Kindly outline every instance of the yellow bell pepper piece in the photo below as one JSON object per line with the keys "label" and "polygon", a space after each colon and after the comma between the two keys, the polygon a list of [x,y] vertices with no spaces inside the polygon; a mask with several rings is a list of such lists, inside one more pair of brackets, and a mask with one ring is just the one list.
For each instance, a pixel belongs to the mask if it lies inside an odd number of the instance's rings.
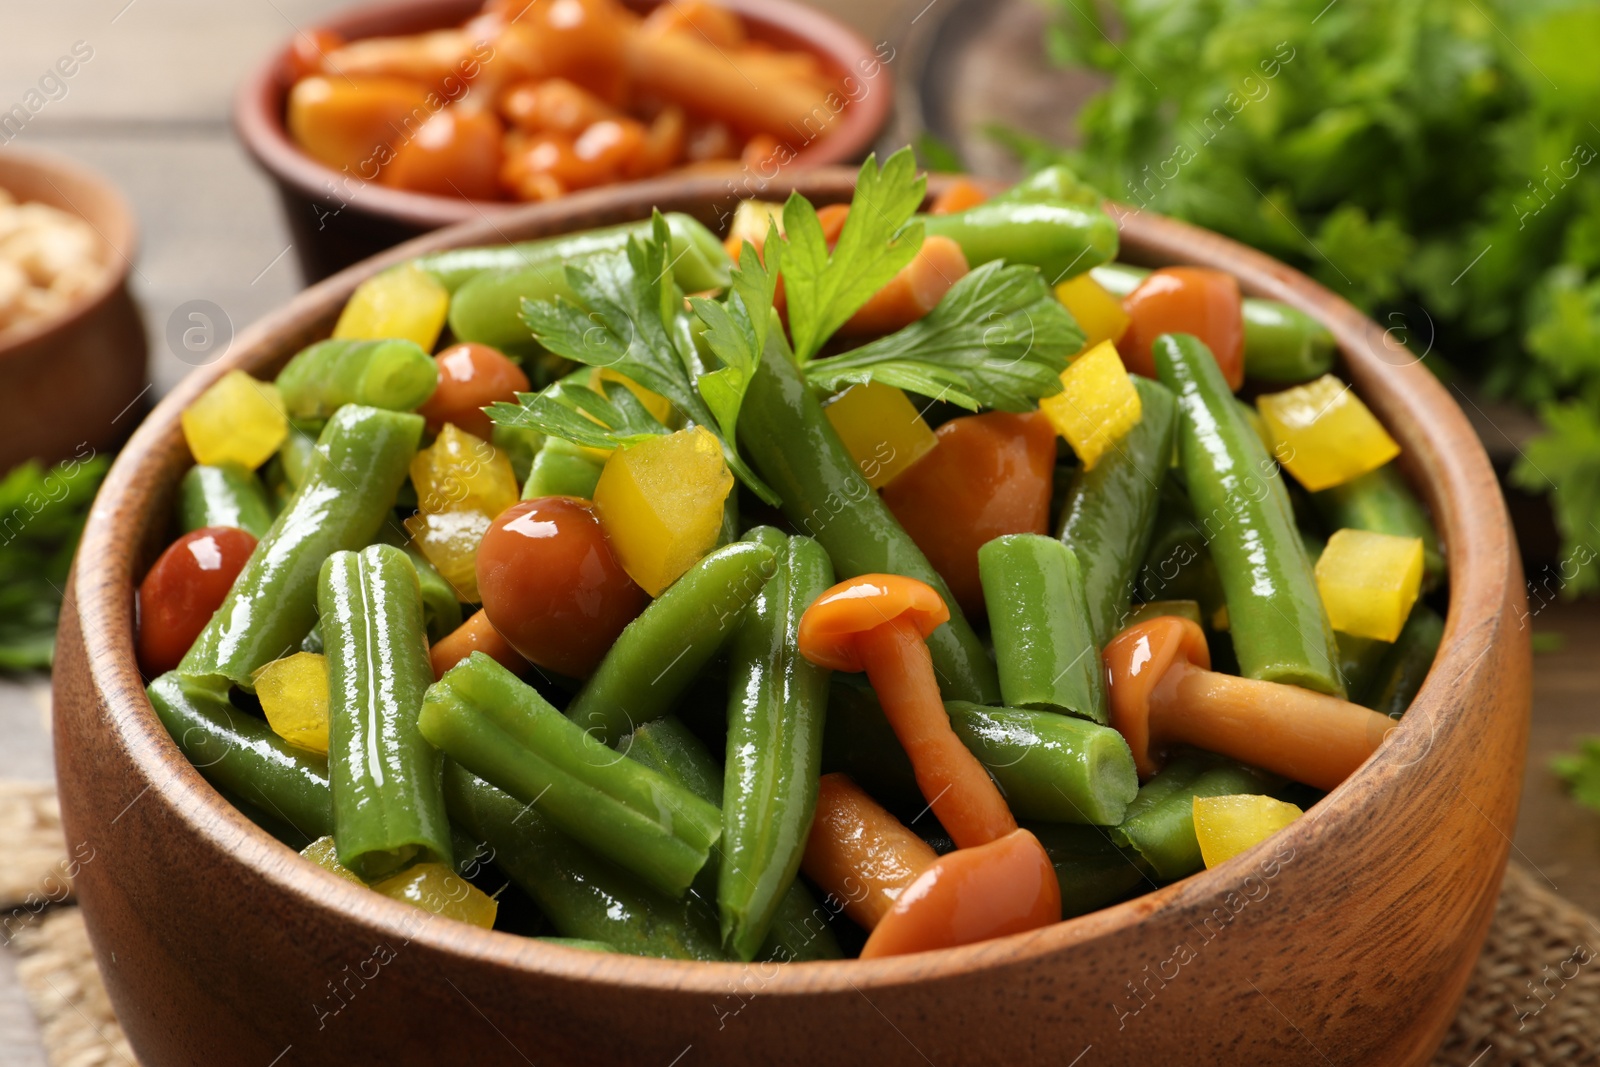
{"label": "yellow bell pepper piece", "polygon": [[492,520],[520,498],[518,483],[509,458],[489,443],[447,422],[431,447],[419,451],[413,459],[409,471],[418,499],[419,514],[406,520],[406,526],[419,550],[449,582],[462,602],[472,603],[480,600],[476,574],[476,552]]}
{"label": "yellow bell pepper piece", "polygon": [[824,410],[834,429],[872,488],[882,488],[936,446],[937,437],[901,389],[877,383],[855,384],[831,400]]}
{"label": "yellow bell pepper piece", "polygon": [[1404,623],[1419,594],[1424,566],[1424,553],[1421,539],[1354,529],[1340,529],[1331,536],[1315,567],[1316,582],[1333,629],[1347,634],[1391,642],[1397,639]]}
{"label": "yellow bell pepper piece", "polygon": [[269,725],[280,737],[292,744],[325,755],[329,752],[329,685],[325,656],[316,653],[298,652],[287,657],[270,662],[257,670],[253,678],[257,696]]}
{"label": "yellow bell pepper piece", "polygon": [[323,836],[312,842],[301,851],[301,856],[336,875],[358,885],[366,884],[360,877],[339,862],[333,836]]}
{"label": "yellow bell pepper piece", "polygon": [[233,462],[254,470],[276,453],[288,435],[289,427],[284,402],[276,387],[270,383],[259,381],[241,370],[231,370],[182,411],[181,422],[185,438],[197,463],[208,466]]}
{"label": "yellow bell pepper piece", "polygon": [[743,244],[747,242],[758,249],[762,248],[772,223],[776,223],[781,236],[784,229],[783,203],[749,199],[738,202],[736,207],[725,243],[730,255],[737,263]]}
{"label": "yellow bell pepper piece", "polygon": [[492,521],[491,517],[477,511],[457,511],[440,514],[417,514],[405,520],[405,526],[415,546],[451,586],[461,603],[478,603],[481,599],[477,578],[476,559],[478,548]]}
{"label": "yellow bell pepper piece", "polygon": [[1286,827],[1304,814],[1298,806],[1266,796],[1241,794],[1194,798],[1192,811],[1194,827],[1206,868],[1211,868],[1250,848]]}
{"label": "yellow bell pepper piece", "polygon": [[360,284],[344,307],[332,333],[335,339],[404,339],[413,341],[426,351],[432,351],[446,320],[450,294],[441,283],[411,262],[380,273]]}
{"label": "yellow bell pepper piece", "polygon": [[1120,300],[1095,281],[1087,271],[1057,285],[1054,291],[1057,298],[1071,313],[1086,336],[1083,348],[1086,350],[1106,341],[1118,343],[1130,324],[1130,318],[1124,310]]}
{"label": "yellow bell pepper piece", "polygon": [[1288,390],[1258,397],[1257,406],[1271,438],[1276,458],[1306,489],[1316,492],[1348,481],[1384,465],[1400,453],[1400,447],[1351,388],[1331,374]]}
{"label": "yellow bell pepper piece", "polygon": [[722,523],[724,503],[734,484],[717,439],[708,429],[699,426],[652,439],[614,453],[603,469],[592,500],[618,560],[631,577],[653,597],[661,593],[714,547]]}
{"label": "yellow bell pepper piece", "polygon": [[492,928],[497,914],[497,902],[443,864],[433,863],[420,863],[372,885],[374,890],[384,895],[439,915],[488,929]]}
{"label": "yellow bell pepper piece", "polygon": [[1040,399],[1040,407],[1059,434],[1068,441],[1085,469],[1092,469],[1100,457],[1140,421],[1143,412],[1140,399],[1114,345],[1104,340],[1077,357],[1060,375],[1062,392]]}

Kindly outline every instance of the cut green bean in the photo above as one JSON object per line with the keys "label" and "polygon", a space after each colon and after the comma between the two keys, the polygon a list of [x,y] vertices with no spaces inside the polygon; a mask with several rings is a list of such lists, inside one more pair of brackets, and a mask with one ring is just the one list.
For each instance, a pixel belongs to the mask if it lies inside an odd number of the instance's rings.
{"label": "cut green bean", "polygon": [[1268,794],[1282,782],[1238,763],[1197,754],[1180,754],[1139,790],[1122,823],[1111,831],[1113,841],[1138,853],[1164,882],[1179,879],[1201,870],[1204,864],[1193,823],[1193,802],[1194,798],[1238,794]]}
{"label": "cut green bean", "polygon": [[179,518],[183,531],[188,532],[205,527],[234,527],[247,531],[259,540],[271,526],[275,514],[268,502],[266,491],[254,472],[234,463],[219,466],[197,465],[187,471],[179,486]]}
{"label": "cut green bean", "polygon": [[951,214],[919,216],[927,234],[948,237],[960,245],[971,268],[996,260],[1036,266],[1051,286],[1113,259],[1118,249],[1117,222],[1097,205],[1055,200],[1016,200],[994,199]]}
{"label": "cut green bean", "polygon": [[189,679],[174,671],[160,676],[146,688],[149,699],[163,725],[193,767],[218,789],[252,803],[268,816],[277,817],[310,840],[333,832],[332,800],[326,761],[322,757],[289,744],[272,731],[263,720],[237,709],[229,700],[226,682]]}
{"label": "cut green bean", "polygon": [[1157,617],[1174,616],[1188,619],[1197,625],[1206,626],[1198,601],[1183,599],[1181,600],[1159,600],[1137,604],[1132,606],[1124,622],[1124,628],[1130,627]]}
{"label": "cut green bean", "polygon": [[1391,462],[1343,484],[1310,494],[1315,508],[1330,532],[1347,528],[1422,539],[1424,550],[1424,589],[1434,589],[1445,575],[1447,564],[1438,535],[1423,505],[1412,490],[1395,463]]}
{"label": "cut green bean", "polygon": [[1137,774],[1130,748],[1116,730],[1073,717],[1024,709],[986,707],[963,702],[945,702],[955,733],[997,780],[1015,816],[1047,821],[1111,826],[1119,823],[1138,790]]}
{"label": "cut green bean", "polygon": [[457,629],[463,621],[462,608],[454,590],[431,563],[414,546],[406,545],[405,551],[416,572],[422,596],[427,637],[430,644],[439,641]]}
{"label": "cut green bean", "polygon": [[665,715],[733,632],[740,613],[754,599],[776,567],[774,551],[761,543],[737,542],[716,550],[695,564],[625,628],[567,709],[567,715],[597,740],[609,744],[637,725]]}
{"label": "cut green bean", "polygon": [[423,736],[464,767],[528,804],[536,804],[560,829],[665,893],[681,895],[702,869],[720,835],[720,811],[673,781],[611,750],[549,704],[538,692],[481,652],[474,652],[429,689],[419,722]]}
{"label": "cut green bean", "polygon": [[424,429],[422,417],[348,404],[331,418],[318,443],[320,459],[310,479],[298,490],[255,549],[226,598],[177,668],[187,677],[220,677],[251,691],[256,669],[296,648],[316,621],[317,573],[333,551],[359,549],[370,543],[388,516]]}
{"label": "cut green bean", "polygon": [[1177,394],[1181,416],[1178,437],[1188,491],[1226,595],[1231,635],[1243,675],[1251,678],[1299,685],[1316,691],[1342,696],[1335,641],[1276,463],[1242,417],[1214,357],[1201,341],[1187,333],[1158,336],[1152,348],[1160,380]]}
{"label": "cut green bean", "polygon": [[395,411],[412,411],[429,399],[437,384],[438,370],[434,360],[413,341],[396,339],[374,340],[330,339],[313,344],[294,356],[275,381],[291,419],[327,419],[344,404],[354,404]]}
{"label": "cut green bean", "polygon": [[1147,865],[1135,850],[1117,846],[1104,828],[1052,823],[1033,823],[1027,827],[1037,837],[1050,859],[1060,886],[1063,919],[1069,918],[1103,908],[1133,895],[1137,890],[1157,888]]}
{"label": "cut green bean", "polygon": [[1161,488],[1171,464],[1178,407],[1172,393],[1158,382],[1135,376],[1132,380],[1141,400],[1142,418],[1091,470],[1075,470],[1058,522],[1057,537],[1078,557],[1093,643],[1101,649],[1118,633],[1132,596],[1136,576],[1150,546],[1160,502]]}
{"label": "cut green bean", "polygon": [[549,496],[569,496],[591,499],[604,465],[577,445],[563,438],[547,438],[533,458],[529,473],[523,488],[522,499],[526,500]]}
{"label": "cut green bean", "polygon": [[1009,707],[1045,710],[1079,716],[1103,725],[1108,721],[1100,648],[1092,633],[1078,561],[1072,550],[1056,539],[1032,534],[998,536],[978,549],[979,570],[995,650],[1002,700]]}
{"label": "cut green bean", "polygon": [[491,442],[510,462],[515,476],[519,484],[525,483],[530,475],[533,461],[545,443],[544,435],[535,430],[522,426],[493,424]]}
{"label": "cut green bean", "polygon": [[494,865],[531,897],[561,936],[604,942],[620,952],[641,956],[710,961],[725,960],[714,910],[693,893],[677,898],[657,890],[583,846],[560,830],[536,805],[526,804],[475,776],[450,759],[444,762],[444,791],[451,818],[493,850]]}
{"label": "cut green bean", "polygon": [[358,552],[343,551],[332,554],[321,569],[318,592],[319,626],[325,643],[329,690],[329,765],[332,779],[336,842],[340,861],[368,881],[375,881],[415,860],[452,864],[449,827],[440,786],[440,756],[418,730],[418,716],[432,676],[424,625],[422,599],[416,573],[404,551],[377,544]]}
{"label": "cut green bean", "polygon": [[1445,619],[1425,604],[1418,603],[1413,609],[1399,635],[1374,673],[1368,706],[1393,718],[1402,717],[1426,679],[1442,641]]}
{"label": "cut green bean", "polygon": [[314,423],[301,423],[291,422],[288,434],[278,452],[277,457],[285,484],[291,492],[298,489],[306,480],[316,464],[316,443],[322,427]]}
{"label": "cut green bean", "polygon": [[729,652],[728,725],[723,796],[723,837],[717,899],[724,940],[740,959],[755,957],[788,888],[794,883],[810,829],[816,801],[830,672],[807,661],[798,651],[798,623],[809,605],[833,584],[833,569],[826,553],[809,537],[786,538],[777,558],[777,568],[738,623]]}

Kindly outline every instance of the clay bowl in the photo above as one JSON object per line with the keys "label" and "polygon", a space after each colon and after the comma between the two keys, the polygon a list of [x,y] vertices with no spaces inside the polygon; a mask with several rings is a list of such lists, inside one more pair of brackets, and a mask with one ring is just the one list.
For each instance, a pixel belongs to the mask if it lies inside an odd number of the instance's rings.
{"label": "clay bowl", "polygon": [[0,474],[30,457],[52,462],[114,448],[137,425],[139,412],[129,409],[146,388],[147,347],[142,322],[126,286],[136,250],[136,225],[131,209],[118,191],[102,177],[58,155],[8,147],[0,152],[0,186],[21,202],[38,201],[87,220],[106,246],[107,270],[97,285],[72,308],[0,337]]}
{"label": "clay bowl", "polygon": [[[473,201],[388,188],[336,171],[305,154],[290,138],[284,123],[285,100],[292,83],[288,61],[292,40],[252,72],[241,85],[234,103],[234,125],[248,152],[271,177],[277,189],[304,277],[313,282],[399,243],[439,227],[517,211],[525,206],[506,201]],[[850,28],[797,0],[717,0],[743,18],[752,38],[786,49],[812,52],[843,85],[858,87],[826,136],[796,147],[797,155],[783,170],[800,170],[862,159],[883,128],[891,111],[893,84],[874,48]],[[459,25],[482,8],[484,0],[385,0],[351,8],[319,24],[349,39],[413,33]],[[645,12],[664,0],[623,0],[629,6]],[[745,181],[736,170],[728,180]]]}
{"label": "clay bowl", "polygon": [[[1147,213],[1123,216],[1124,251],[1134,262],[1210,264],[1236,273],[1246,292],[1286,300],[1322,318],[1338,336],[1348,374],[1404,447],[1406,469],[1441,523],[1452,574],[1444,648],[1405,720],[1358,772],[1282,834],[1214,869],[1118,906],[1041,930],[954,950],[873,961],[741,966],[601,956],[443,921],[417,926],[413,909],[350,885],[302,860],[227,804],[181,756],[148,705],[133,655],[132,587],[167,539],[175,484],[190,461],[179,431],[179,411],[222,373],[239,366],[268,378],[301,346],[328,335],[342,304],[361,279],[420,251],[545,235],[643,217],[652,205],[717,219],[732,195],[717,179],[640,184],[431,234],[315,286],[240,337],[227,359],[191,374],[145,422],[113,467],[89,522],[63,616],[54,686],[57,763],[67,841],[88,855],[76,885],[109,993],[132,1043],[146,1062],[164,1064],[433,1063],[646,1064],[1066,1064],[1092,1046],[1092,1064],[1425,1064],[1453,1016],[1491,918],[1515,819],[1530,707],[1530,654],[1514,540],[1490,465],[1463,415],[1426,369],[1395,357],[1378,326],[1302,275],[1221,237]],[[853,174],[832,168],[794,177],[790,185],[822,204],[846,198]]]}

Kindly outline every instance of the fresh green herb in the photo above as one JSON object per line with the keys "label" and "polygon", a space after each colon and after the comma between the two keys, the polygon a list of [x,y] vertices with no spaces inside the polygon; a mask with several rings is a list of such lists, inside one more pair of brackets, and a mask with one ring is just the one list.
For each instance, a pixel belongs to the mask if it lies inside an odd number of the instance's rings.
{"label": "fresh green herb", "polygon": [[[588,270],[567,266],[566,277],[578,300],[522,301],[522,317],[542,346],[559,355],[588,366],[608,368],[670,401],[685,417],[719,435],[729,469],[762,500],[775,504],[778,498],[742,460],[729,433],[698,388],[707,374],[699,356],[684,308],[684,298],[668,269],[671,232],[659,211],[653,215],[651,240],[630,239],[626,252],[592,257]],[[713,386],[713,394],[726,409],[726,380],[722,386]],[[548,406],[541,403],[538,418],[552,415]]]}
{"label": "fresh green herb", "polygon": [[83,460],[73,459],[47,469],[32,460],[13,469],[0,483],[0,670],[15,671],[49,668],[53,653],[55,632],[68,572],[90,504],[109,463],[103,456]]}
{"label": "fresh green herb", "polygon": [[548,437],[558,437],[587,447],[610,449],[628,446],[670,432],[622,382],[603,381],[604,395],[578,383],[559,381],[536,394],[518,394],[518,403],[497,401],[485,409],[492,421],[501,426],[532,429]]}
{"label": "fresh green herb", "polygon": [[1580,739],[1577,753],[1566,754],[1555,757],[1550,764],[1551,770],[1565,782],[1573,799],[1585,806],[1600,812],[1600,737],[1590,736]]}
{"label": "fresh green herb", "polygon": [[783,273],[792,345],[797,359],[803,366],[838,329],[917,254],[923,239],[923,225],[910,222],[925,196],[926,178],[917,176],[914,156],[909,148],[895,152],[880,169],[871,155],[860,168],[849,214],[833,251],[830,255],[817,213],[807,200],[794,192],[784,206]]}
{"label": "fresh green herb", "polygon": [[735,441],[738,416],[742,401],[773,327],[782,332],[772,308],[783,257],[775,223],[769,225],[766,265],[748,242],[742,246],[739,269],[731,272],[731,290],[725,302],[695,297],[690,305],[705,326],[704,340],[723,366],[699,377],[698,388],[717,420],[725,440]]}
{"label": "fresh green herb", "polygon": [[974,411],[981,406],[1010,411],[1028,411],[1038,398],[1060,392],[1059,373],[1082,344],[1085,336],[1035,268],[995,262],[984,265],[960,278],[930,314],[900,330],[854,350],[806,365],[807,382],[827,391],[870,380],[949,401]]}

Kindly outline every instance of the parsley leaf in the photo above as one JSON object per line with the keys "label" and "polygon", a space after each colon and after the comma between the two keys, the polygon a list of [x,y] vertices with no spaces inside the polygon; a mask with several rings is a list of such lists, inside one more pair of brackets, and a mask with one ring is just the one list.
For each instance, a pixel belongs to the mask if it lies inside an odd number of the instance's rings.
{"label": "parsley leaf", "polygon": [[961,277],[930,314],[897,332],[840,355],[810,362],[804,370],[808,384],[832,391],[851,383],[874,381],[942,399],[975,411],[980,406],[1010,411],[1029,411],[1035,399],[1060,392],[1059,374],[1084,341],[1083,332],[1034,267],[992,261]]}
{"label": "parsley leaf", "polygon": [[588,447],[610,449],[628,446],[670,432],[624,384],[612,381],[603,382],[604,396],[579,382],[559,381],[536,394],[518,393],[517,403],[497,401],[485,409],[491,420],[499,425],[532,429],[548,437],[557,437]]}
{"label": "parsley leaf", "polygon": [[[776,505],[778,497],[743,461],[733,443],[734,437],[700,391],[699,384],[709,376],[699,356],[684,307],[684,298],[669,269],[670,232],[659,210],[653,214],[651,239],[631,239],[625,252],[593,256],[586,264],[587,270],[568,265],[565,274],[578,302],[559,297],[551,301],[522,300],[522,318],[541,345],[559,355],[588,366],[608,368],[670,401],[687,419],[718,434],[729,469],[762,500]],[[711,390],[724,410],[731,383],[725,379]],[[541,402],[539,417],[563,418]]]}
{"label": "parsley leaf", "polygon": [[913,153],[908,147],[893,154],[880,169],[871,155],[860,168],[848,218],[831,256],[815,208],[796,192],[784,206],[783,270],[790,331],[796,359],[803,366],[840,327],[917,254],[923,240],[923,224],[910,222],[925,195],[926,178],[917,176]]}
{"label": "parsley leaf", "polygon": [[748,242],[742,246],[739,269],[731,272],[731,292],[725,302],[701,298],[690,300],[694,312],[706,326],[704,339],[723,366],[700,377],[696,385],[716,418],[725,440],[735,440],[738,415],[751,378],[759,364],[766,341],[774,327],[781,331],[772,308],[783,255],[775,223],[771,223],[765,247],[768,251],[766,265]]}
{"label": "parsley leaf", "polygon": [[1600,812],[1600,737],[1589,736],[1581,739],[1578,753],[1560,755],[1551,760],[1550,769],[1565,782],[1575,802]]}

